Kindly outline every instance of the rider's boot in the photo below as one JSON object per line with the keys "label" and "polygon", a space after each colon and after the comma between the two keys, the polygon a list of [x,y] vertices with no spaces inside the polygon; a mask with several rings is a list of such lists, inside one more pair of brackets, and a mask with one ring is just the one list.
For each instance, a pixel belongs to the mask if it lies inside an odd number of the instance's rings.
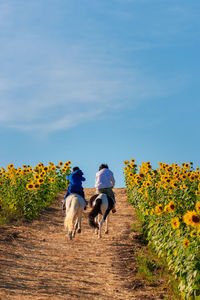
{"label": "rider's boot", "polygon": [[116,213],[116,211],[115,206],[112,210],[112,213]]}

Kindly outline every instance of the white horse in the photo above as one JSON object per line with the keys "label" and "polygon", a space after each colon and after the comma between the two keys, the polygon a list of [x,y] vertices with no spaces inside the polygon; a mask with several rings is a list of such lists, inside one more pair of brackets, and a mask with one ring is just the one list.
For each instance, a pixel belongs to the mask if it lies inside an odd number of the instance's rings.
{"label": "white horse", "polygon": [[64,226],[66,230],[68,230],[69,239],[72,240],[72,237],[75,237],[76,231],[79,233],[81,232],[81,225],[82,213],[84,209],[85,205],[85,203],[84,199],[80,195],[73,193],[68,196],[66,200],[66,216],[64,222]]}
{"label": "white horse", "polygon": [[[112,199],[105,194],[99,194],[97,197],[91,204],[93,208],[91,212],[89,214],[89,225],[94,228],[97,229],[98,238],[101,238],[101,228],[105,220],[106,225],[105,232],[107,235],[108,233],[108,216],[110,212],[110,211],[113,207],[113,203]],[[100,214],[102,214],[102,217],[100,221],[100,218]]]}

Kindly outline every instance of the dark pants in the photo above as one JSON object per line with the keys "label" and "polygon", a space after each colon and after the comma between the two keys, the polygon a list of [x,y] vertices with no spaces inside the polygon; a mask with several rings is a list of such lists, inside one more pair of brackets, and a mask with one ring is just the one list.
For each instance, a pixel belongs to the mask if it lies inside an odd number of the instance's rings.
{"label": "dark pants", "polygon": [[104,193],[113,199],[114,204],[115,206],[116,201],[115,200],[115,196],[113,191],[112,188],[103,188],[99,189],[96,189],[97,194]]}

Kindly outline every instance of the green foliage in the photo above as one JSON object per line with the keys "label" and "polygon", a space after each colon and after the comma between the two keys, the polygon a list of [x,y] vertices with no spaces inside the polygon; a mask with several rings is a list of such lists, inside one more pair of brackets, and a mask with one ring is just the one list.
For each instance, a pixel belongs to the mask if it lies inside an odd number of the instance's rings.
{"label": "green foliage", "polygon": [[[169,165],[160,163],[160,169],[152,170],[150,163],[142,163],[142,167],[139,168],[139,172],[137,175],[130,164],[126,161],[125,178],[129,202],[135,207],[142,225],[144,235],[157,254],[160,259],[164,258],[169,268],[179,283],[178,288],[183,299],[200,299],[200,204],[200,197],[199,193],[200,189],[200,173],[198,169],[195,173],[190,164],[182,164],[182,168],[175,164]],[[140,270],[148,276],[150,270],[146,262],[143,260]]]}
{"label": "green foliage", "polygon": [[47,168],[41,163],[33,169],[29,166],[25,166],[22,168],[15,169],[12,164],[8,166],[7,171],[1,168],[0,177],[0,224],[1,224],[22,218],[29,220],[31,220],[38,216],[41,210],[51,204],[54,200],[56,195],[67,187],[68,183],[65,176],[70,174],[70,170],[69,163],[62,168],[59,166],[54,167],[52,163]]}

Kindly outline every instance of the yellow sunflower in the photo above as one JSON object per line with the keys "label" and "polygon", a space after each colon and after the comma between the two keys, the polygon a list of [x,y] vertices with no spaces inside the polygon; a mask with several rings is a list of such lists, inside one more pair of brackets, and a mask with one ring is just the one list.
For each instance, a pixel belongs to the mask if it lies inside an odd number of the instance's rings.
{"label": "yellow sunflower", "polygon": [[150,214],[151,215],[155,214],[154,213],[154,209],[152,207]]}
{"label": "yellow sunflower", "polygon": [[28,183],[27,185],[26,183],[26,187],[28,190],[32,190],[34,187],[34,185],[32,183]]}
{"label": "yellow sunflower", "polygon": [[197,201],[196,206],[195,207],[198,213],[200,212],[200,201]]}
{"label": "yellow sunflower", "polygon": [[144,178],[145,175],[143,173],[139,173],[139,178]]}
{"label": "yellow sunflower", "polygon": [[39,184],[43,184],[44,183],[44,179],[43,178],[39,178],[38,181]]}
{"label": "yellow sunflower", "polygon": [[34,189],[36,189],[36,190],[40,188],[40,184],[39,183],[35,183],[34,185]]}
{"label": "yellow sunflower", "polygon": [[180,222],[178,217],[176,217],[171,220],[171,224],[173,229],[176,229],[180,227]]}
{"label": "yellow sunflower", "polygon": [[172,187],[177,188],[178,186],[179,185],[175,182],[172,182],[171,185]]}
{"label": "yellow sunflower", "polygon": [[186,223],[186,224],[197,228],[198,226],[199,228],[200,222],[200,218],[197,212],[193,210],[194,211],[187,211],[185,215],[184,214],[183,219],[184,223]]}
{"label": "yellow sunflower", "polygon": [[197,235],[197,231],[196,230],[192,230],[190,233],[191,238],[192,237],[196,237]]}
{"label": "yellow sunflower", "polygon": [[170,178],[166,178],[165,181],[165,182],[169,184],[171,182]]}
{"label": "yellow sunflower", "polygon": [[162,204],[158,204],[155,208],[155,210],[158,216],[159,215],[163,212],[163,209]]}
{"label": "yellow sunflower", "polygon": [[173,201],[170,201],[169,205],[168,203],[169,212],[174,212],[175,208],[175,205]]}
{"label": "yellow sunflower", "polygon": [[8,166],[9,170],[10,169],[14,168],[14,164],[12,163],[11,162]]}
{"label": "yellow sunflower", "polygon": [[183,244],[184,248],[188,247],[190,243],[190,242],[186,237],[183,241]]}
{"label": "yellow sunflower", "polygon": [[164,208],[164,212],[169,212],[169,205],[166,205]]}

